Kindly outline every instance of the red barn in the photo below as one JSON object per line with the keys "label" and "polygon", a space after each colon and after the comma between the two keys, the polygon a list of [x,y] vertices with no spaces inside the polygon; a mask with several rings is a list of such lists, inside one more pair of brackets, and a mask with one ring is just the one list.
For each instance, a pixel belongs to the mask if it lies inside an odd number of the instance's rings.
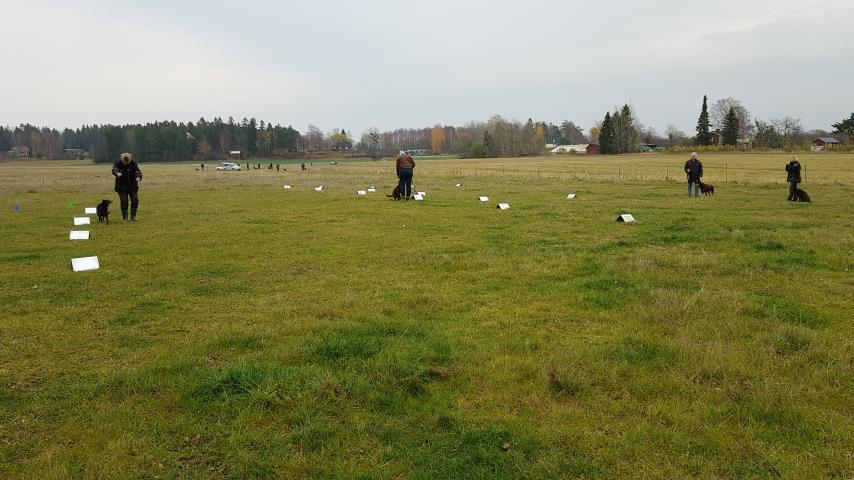
{"label": "red barn", "polygon": [[812,143],[815,147],[819,147],[823,148],[827,146],[833,146],[841,144],[840,141],[832,137],[822,137],[814,139]]}
{"label": "red barn", "polygon": [[599,144],[593,143],[589,143],[586,149],[586,154],[589,155],[599,155],[600,153]]}

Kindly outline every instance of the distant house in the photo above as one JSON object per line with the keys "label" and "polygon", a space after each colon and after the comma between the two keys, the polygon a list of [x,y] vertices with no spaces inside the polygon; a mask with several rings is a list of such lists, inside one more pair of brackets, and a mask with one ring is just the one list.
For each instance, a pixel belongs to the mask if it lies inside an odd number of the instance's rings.
{"label": "distant house", "polygon": [[424,149],[410,149],[405,151],[412,156],[424,156],[429,155],[432,153],[430,150]]}
{"label": "distant house", "polygon": [[234,159],[242,159],[242,152],[238,150],[233,150],[229,152],[229,158]]}
{"label": "distant house", "polygon": [[828,146],[833,146],[841,144],[840,141],[832,137],[820,137],[813,140],[812,144],[814,147],[818,147],[822,149]]}
{"label": "distant house", "polygon": [[575,145],[561,145],[551,150],[550,153],[555,154],[567,154],[571,153],[582,154],[586,154],[587,152],[588,144],[577,144]]}
{"label": "distant house", "polygon": [[600,153],[600,148],[599,144],[595,143],[592,143],[587,145],[586,152],[587,155],[599,155]]}
{"label": "distant house", "polygon": [[721,145],[723,142],[723,134],[721,130],[716,130],[709,133],[710,145]]}
{"label": "distant house", "polygon": [[10,158],[29,158],[31,155],[31,149],[27,146],[13,146],[8,153]]}
{"label": "distant house", "polygon": [[66,158],[75,159],[82,159],[86,157],[87,153],[84,149],[76,149],[70,148],[63,150],[63,154]]}
{"label": "distant house", "polygon": [[656,150],[657,146],[654,144],[640,144],[640,151],[643,152],[652,152]]}

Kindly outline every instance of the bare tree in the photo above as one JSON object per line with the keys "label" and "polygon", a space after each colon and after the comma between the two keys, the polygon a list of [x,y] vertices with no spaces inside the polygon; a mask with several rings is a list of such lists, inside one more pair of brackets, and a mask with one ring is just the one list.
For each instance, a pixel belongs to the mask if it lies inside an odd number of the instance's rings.
{"label": "bare tree", "polygon": [[666,127],[665,133],[667,137],[670,147],[677,143],[686,138],[686,134],[680,130],[675,125],[671,124]]}
{"label": "bare tree", "polygon": [[748,137],[752,135],[754,127],[749,111],[743,106],[739,100],[731,97],[719,99],[710,107],[709,113],[711,121],[716,129],[722,129],[725,123],[726,117],[731,107],[734,110],[738,118],[741,129],[740,133],[742,137]]}

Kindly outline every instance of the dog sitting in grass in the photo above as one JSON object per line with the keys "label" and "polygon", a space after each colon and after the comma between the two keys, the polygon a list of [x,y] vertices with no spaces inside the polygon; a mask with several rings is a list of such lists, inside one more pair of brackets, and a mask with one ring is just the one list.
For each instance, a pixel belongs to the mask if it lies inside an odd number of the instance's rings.
{"label": "dog sitting in grass", "polygon": [[393,190],[391,194],[392,195],[387,195],[388,198],[392,198],[395,200],[399,200],[401,197],[400,192],[399,185],[396,185]]}
{"label": "dog sitting in grass", "polygon": [[109,205],[113,202],[104,198],[96,207],[96,211],[98,219],[98,223],[103,222],[109,224],[109,218],[108,220],[109,212]]}
{"label": "dog sitting in grass", "polygon": [[789,199],[790,201],[801,202],[811,203],[811,199],[807,192],[799,188],[797,188]]}
{"label": "dog sitting in grass", "polygon": [[701,182],[699,182],[700,189],[703,195],[710,196],[714,194],[714,192],[715,188],[713,184],[708,184]]}

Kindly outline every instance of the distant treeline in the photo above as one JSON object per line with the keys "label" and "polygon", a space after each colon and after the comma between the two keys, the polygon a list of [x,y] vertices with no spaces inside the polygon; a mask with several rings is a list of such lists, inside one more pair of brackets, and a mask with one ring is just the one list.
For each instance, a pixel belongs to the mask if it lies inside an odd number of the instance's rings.
{"label": "distant treeline", "polygon": [[263,121],[257,123],[255,119],[244,119],[239,123],[230,118],[225,123],[220,117],[208,122],[203,118],[197,122],[181,123],[170,121],[130,125],[94,125],[60,131],[48,128],[41,128],[28,124],[12,128],[0,126],[0,152],[7,152],[18,146],[25,146],[30,149],[27,156],[34,158],[56,159],[89,157],[97,162],[114,162],[122,152],[131,152],[138,161],[164,161],[212,160],[224,158],[232,151],[241,151],[241,155],[257,157],[280,156],[297,147],[300,140],[300,133],[291,127],[269,124]]}

